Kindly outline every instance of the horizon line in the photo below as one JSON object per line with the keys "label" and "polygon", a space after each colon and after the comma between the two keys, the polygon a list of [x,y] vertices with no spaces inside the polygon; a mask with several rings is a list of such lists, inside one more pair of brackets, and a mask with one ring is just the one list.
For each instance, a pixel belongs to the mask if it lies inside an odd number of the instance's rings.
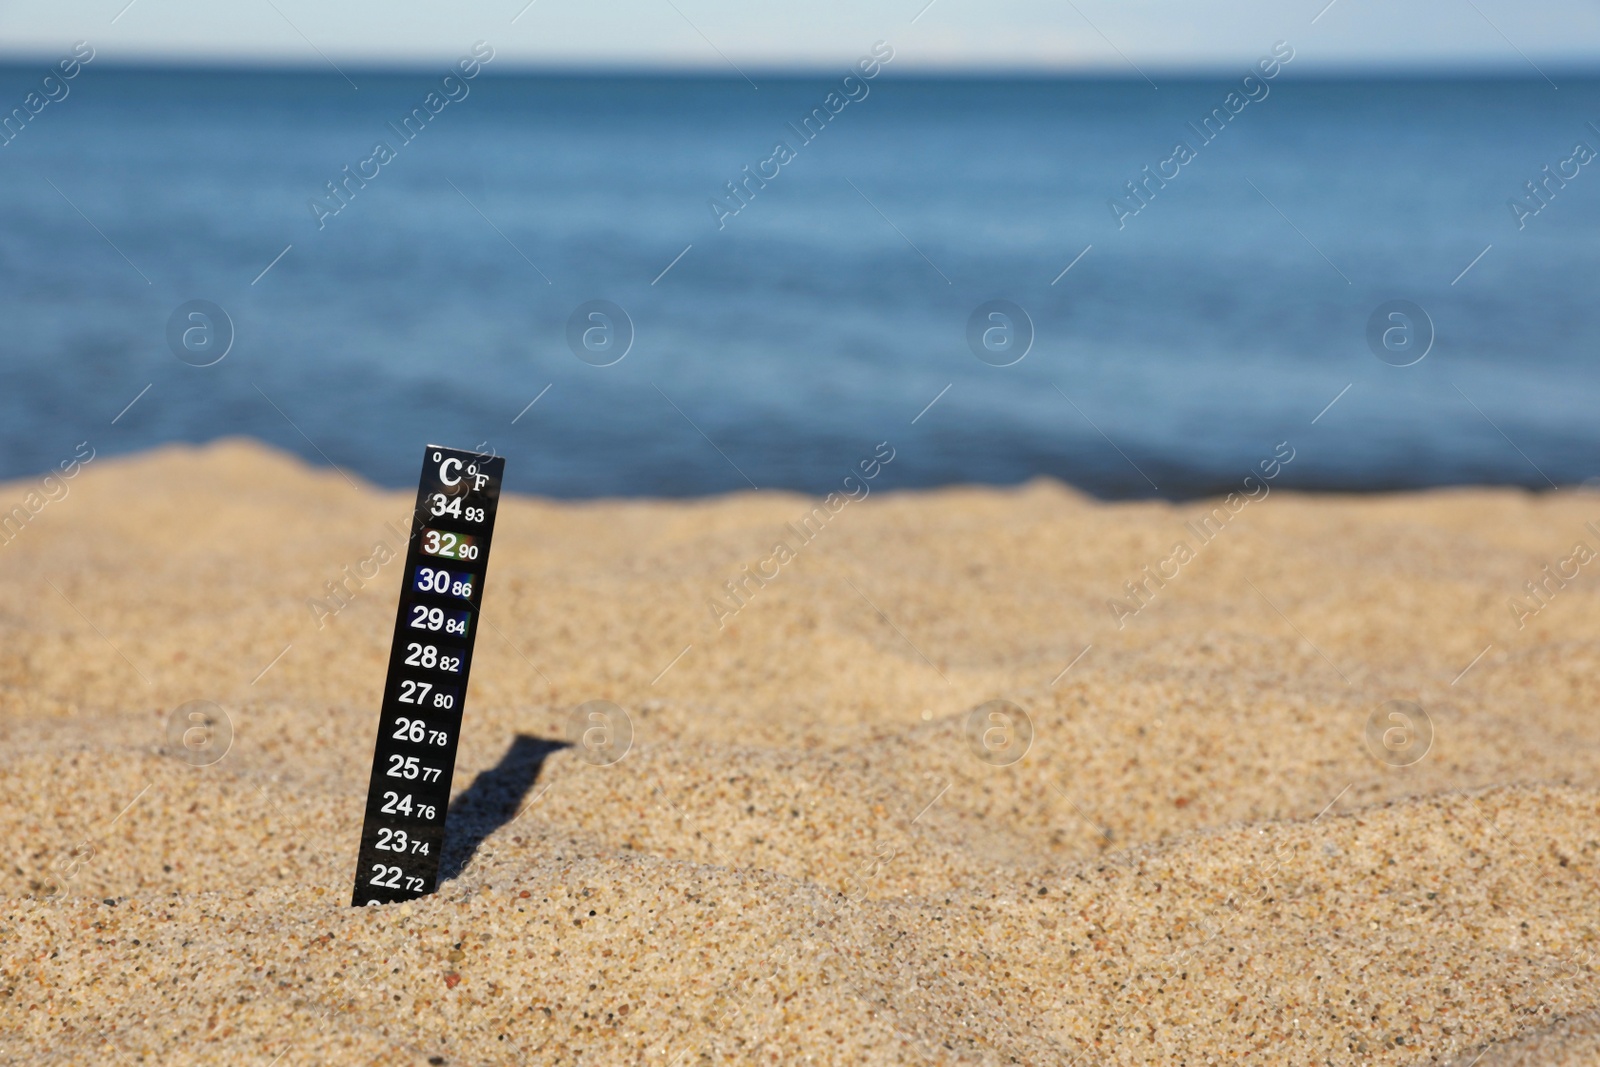
{"label": "horizon line", "polygon": [[[1476,78],[1516,81],[1548,80],[1521,64],[1486,58],[1441,57],[1434,60],[1326,60],[1296,66],[1297,79],[1425,81]],[[883,76],[898,81],[937,80],[1041,81],[1046,80],[1144,81],[1143,75],[1111,64],[1065,65],[1038,63],[1003,65],[978,62],[954,64],[928,63],[883,71]],[[697,63],[652,63],[594,60],[555,62],[501,58],[483,77],[676,78],[712,81],[742,80],[740,75],[716,66]],[[341,77],[325,64],[280,56],[234,56],[223,59],[187,54],[147,54],[96,62],[95,69],[128,72],[279,74]],[[342,59],[342,67],[372,76],[407,76],[430,73],[451,63],[430,57],[397,57],[385,59]],[[850,63],[797,61],[771,64],[745,63],[744,72],[772,79],[793,80],[835,76]],[[1189,63],[1145,63],[1142,70],[1174,79],[1229,77],[1250,64],[1208,60]],[[1600,60],[1588,57],[1565,62],[1547,59],[1543,70],[1567,77],[1600,78]],[[50,63],[54,53],[0,52],[0,71],[27,72],[41,62]]]}

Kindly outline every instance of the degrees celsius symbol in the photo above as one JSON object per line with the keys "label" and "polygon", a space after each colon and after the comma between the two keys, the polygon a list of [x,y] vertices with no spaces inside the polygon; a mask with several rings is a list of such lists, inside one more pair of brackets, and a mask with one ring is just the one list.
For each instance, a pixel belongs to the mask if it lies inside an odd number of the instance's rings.
{"label": "degrees celsius symbol", "polygon": [[408,548],[376,743],[352,902],[356,906],[409,900],[435,891],[460,727],[505,459],[431,445],[426,449]]}

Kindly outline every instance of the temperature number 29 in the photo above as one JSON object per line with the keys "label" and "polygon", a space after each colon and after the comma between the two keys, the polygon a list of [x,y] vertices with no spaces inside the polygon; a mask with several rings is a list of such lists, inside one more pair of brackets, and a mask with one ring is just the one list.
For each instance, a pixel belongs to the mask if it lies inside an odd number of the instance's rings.
{"label": "temperature number 29", "polygon": [[466,612],[451,612],[447,614],[443,608],[414,605],[410,609],[412,613],[410,624],[410,628],[434,631],[443,631],[450,634],[465,635],[469,616]]}
{"label": "temperature number 29", "polygon": [[472,522],[482,522],[485,517],[484,507],[463,507],[462,497],[456,496],[448,496],[442,493],[434,493],[431,498],[431,510],[434,517],[450,516]]}

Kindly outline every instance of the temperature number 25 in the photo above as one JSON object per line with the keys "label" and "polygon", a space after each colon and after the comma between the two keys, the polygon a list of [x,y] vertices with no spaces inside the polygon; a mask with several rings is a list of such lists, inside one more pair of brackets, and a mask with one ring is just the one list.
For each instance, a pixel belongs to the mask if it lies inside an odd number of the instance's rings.
{"label": "temperature number 25", "polygon": [[463,507],[462,498],[458,496],[448,496],[442,493],[434,493],[431,498],[432,516],[439,517],[447,515],[473,522],[482,522],[486,515],[482,507]]}

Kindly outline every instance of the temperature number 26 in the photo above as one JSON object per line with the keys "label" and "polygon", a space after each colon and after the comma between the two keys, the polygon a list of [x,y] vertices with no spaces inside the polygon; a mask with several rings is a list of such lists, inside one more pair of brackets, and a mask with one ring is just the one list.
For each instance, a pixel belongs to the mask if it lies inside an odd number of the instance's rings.
{"label": "temperature number 26", "polygon": [[486,516],[483,507],[467,507],[463,509],[462,498],[458,496],[452,497],[442,493],[436,493],[431,496],[431,509],[433,517],[439,517],[447,515],[471,522],[482,522]]}
{"label": "temperature number 26", "polygon": [[424,720],[399,717],[396,721],[396,728],[390,738],[397,740],[406,740],[417,743],[430,743],[441,747],[448,743],[448,731],[428,728]]}

